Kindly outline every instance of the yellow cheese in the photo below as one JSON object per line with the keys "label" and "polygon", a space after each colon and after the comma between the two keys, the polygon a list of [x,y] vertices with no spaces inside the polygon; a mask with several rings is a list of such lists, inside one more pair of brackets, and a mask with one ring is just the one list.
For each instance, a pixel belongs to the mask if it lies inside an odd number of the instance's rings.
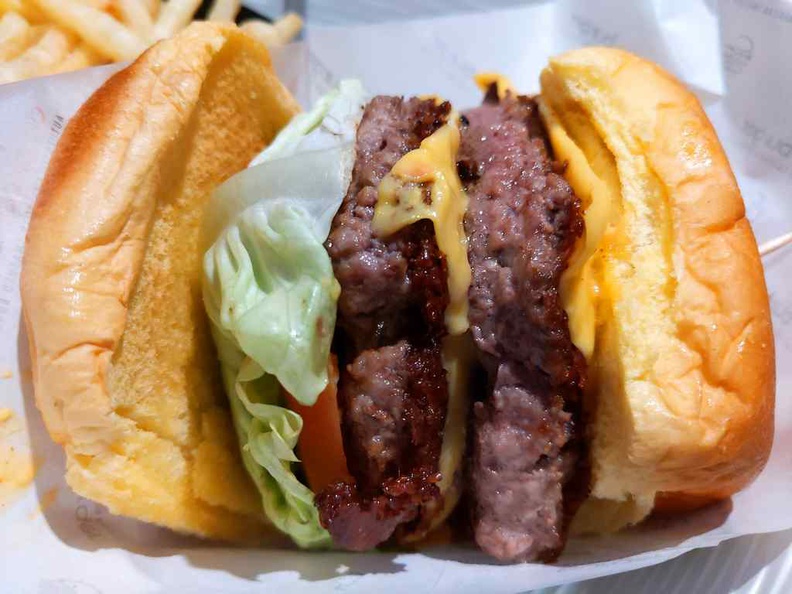
{"label": "yellow cheese", "polygon": [[446,325],[450,335],[460,335],[468,329],[468,303],[467,294],[471,279],[471,272],[467,256],[467,240],[464,228],[464,217],[467,207],[467,199],[456,169],[456,156],[460,141],[457,115],[452,115],[449,122],[425,139],[418,148],[404,155],[381,182],[378,189],[378,199],[372,224],[374,232],[381,237],[385,237],[422,219],[427,219],[433,222],[438,247],[446,258],[448,269],[448,285],[450,300],[445,316]]}
{"label": "yellow cheese", "polygon": [[[567,129],[557,115],[545,103],[540,106],[556,160],[567,163],[565,177],[581,201],[584,210],[585,236],[578,244],[561,281],[561,294],[562,304],[568,315],[571,339],[589,361],[594,351],[597,320],[597,305],[604,288],[598,273],[600,266],[603,243],[607,240],[608,229],[617,217],[618,193],[618,179],[610,153],[601,146],[601,140],[588,125],[578,121],[576,114],[568,114],[572,125]],[[574,140],[569,133],[570,128],[579,136]]]}
{"label": "yellow cheese", "polygon": [[423,94],[418,96],[419,99],[426,100],[433,100],[436,105],[442,104],[445,100],[438,95],[434,94]]}
{"label": "yellow cheese", "polygon": [[470,371],[472,362],[475,357],[473,343],[469,333],[462,336],[451,336],[443,338],[442,353],[443,366],[447,373],[449,394],[439,465],[441,479],[438,486],[444,498],[443,512],[433,518],[433,526],[441,524],[455,507],[461,495],[461,489],[455,487],[459,480],[465,449],[466,439],[467,417],[470,407]]}
{"label": "yellow cheese", "polygon": [[474,80],[478,87],[484,92],[488,91],[489,87],[494,83],[496,86],[499,98],[503,98],[507,92],[511,92],[514,96],[518,94],[508,77],[495,72],[484,72],[475,74]]}

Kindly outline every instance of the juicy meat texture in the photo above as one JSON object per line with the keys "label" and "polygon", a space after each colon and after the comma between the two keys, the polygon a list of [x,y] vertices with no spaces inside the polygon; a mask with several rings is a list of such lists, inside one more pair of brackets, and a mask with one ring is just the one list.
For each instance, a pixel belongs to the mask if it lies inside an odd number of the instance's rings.
{"label": "juicy meat texture", "polygon": [[356,466],[354,474],[360,477],[358,484],[361,491],[375,491],[386,477],[396,469],[401,459],[406,426],[405,411],[405,397],[409,389],[410,370],[408,361],[409,345],[403,341],[396,345],[363,351],[348,368],[347,379],[343,386],[342,400],[344,404],[345,419],[350,430],[346,437],[349,443],[345,449],[357,449],[359,454],[354,460]]}
{"label": "juicy meat texture", "polygon": [[[392,344],[405,334],[420,333],[421,328],[401,315],[404,311],[426,309],[432,328],[441,325],[447,300],[446,274],[434,269],[446,265],[437,248],[432,226],[428,221],[422,221],[387,238],[375,238],[371,225],[378,196],[378,185],[400,158],[446,122],[450,111],[449,103],[436,104],[433,100],[403,99],[397,97],[377,96],[365,108],[356,139],[356,160],[349,189],[335,218],[326,246],[334,264],[334,273],[342,288],[338,304],[338,325],[357,351],[376,346]],[[414,285],[415,275],[411,269],[417,266],[427,270],[434,286],[418,290]],[[423,292],[430,302],[423,305]]]}
{"label": "juicy meat texture", "polygon": [[474,405],[473,418],[474,433],[472,466],[475,507],[475,539],[483,550],[502,560],[551,560],[559,553],[563,543],[565,525],[564,487],[575,473],[578,451],[569,445],[574,429],[570,412],[565,409],[565,399],[512,362],[505,362],[498,367],[494,390],[486,403],[480,401]]}
{"label": "juicy meat texture", "polygon": [[347,369],[347,379],[342,388],[342,399],[348,431],[345,436],[349,442],[345,449],[356,453],[349,464],[351,473],[358,478],[358,488],[364,493],[377,493],[383,483],[391,477],[398,476],[402,468],[420,469],[431,474],[438,458],[440,445],[436,439],[427,439],[443,430],[436,425],[444,416],[444,394],[446,378],[438,350],[433,347],[418,347],[401,340],[396,345],[362,351]]}
{"label": "juicy meat texture", "polygon": [[379,183],[400,158],[446,122],[451,106],[426,100],[378,96],[367,105],[356,136],[356,160],[348,192],[336,216],[326,245],[341,289],[335,346],[342,362],[339,393],[346,458],[354,483],[334,483],[315,498],[323,526],[329,530],[336,545],[352,550],[366,550],[390,538],[401,527],[406,532],[420,522],[422,512],[440,497],[438,467],[448,396],[447,381],[440,354],[441,340],[445,333],[444,313],[448,304],[447,265],[437,245],[430,221],[418,222],[386,238],[377,237],[371,228]]}
{"label": "juicy meat texture", "polygon": [[470,204],[465,221],[473,280],[469,292],[469,315],[474,342],[490,379],[491,391],[483,401],[475,402],[472,418],[472,458],[469,471],[472,484],[474,533],[480,548],[500,559],[514,561],[553,560],[563,548],[567,521],[584,494],[588,478],[576,468],[582,458],[578,427],[581,390],[584,385],[585,361],[570,339],[567,317],[560,303],[558,286],[574,243],[584,230],[578,201],[549,155],[536,103],[531,98],[508,95],[500,101],[490,92],[482,106],[464,112],[459,168]]}

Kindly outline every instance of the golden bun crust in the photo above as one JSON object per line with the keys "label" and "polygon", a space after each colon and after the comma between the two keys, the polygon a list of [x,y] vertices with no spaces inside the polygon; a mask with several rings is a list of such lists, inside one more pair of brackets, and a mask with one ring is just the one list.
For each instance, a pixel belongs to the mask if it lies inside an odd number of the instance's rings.
{"label": "golden bun crust", "polygon": [[[748,485],[764,467],[772,445],[775,380],[774,342],[763,269],[738,186],[714,130],[696,97],[672,76],[654,64],[624,51],[611,48],[585,48],[554,57],[542,75],[542,107],[557,159],[569,159],[569,180],[585,169],[605,185],[601,195],[614,197],[607,209],[611,218],[591,265],[600,291],[596,301],[596,345],[588,362],[593,383],[587,397],[591,431],[592,496],[576,520],[579,530],[597,531],[635,522],[651,510],[656,494],[665,509],[682,508],[729,496]],[[585,205],[597,198],[588,186],[576,189]],[[572,141],[579,151],[561,146],[562,136]]]}
{"label": "golden bun crust", "polygon": [[231,540],[259,540],[265,528],[260,501],[243,468],[220,380],[218,365],[201,300],[199,235],[203,207],[213,187],[247,165],[299,108],[274,74],[266,48],[232,26],[199,22],[172,39],[160,42],[108,81],[83,105],[66,129],[52,157],[33,212],[27,236],[21,278],[23,309],[32,359],[36,402],[51,436],[66,449],[68,482],[76,492],[105,505],[114,513],[130,516],[185,532]]}

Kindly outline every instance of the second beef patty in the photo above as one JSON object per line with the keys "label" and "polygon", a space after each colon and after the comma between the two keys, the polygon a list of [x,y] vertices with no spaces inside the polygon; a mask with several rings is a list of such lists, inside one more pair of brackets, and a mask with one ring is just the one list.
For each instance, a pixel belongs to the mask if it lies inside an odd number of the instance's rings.
{"label": "second beef patty", "polygon": [[549,155],[535,100],[508,95],[500,101],[492,89],[483,105],[464,113],[459,168],[470,201],[465,221],[472,277],[469,297],[471,329],[479,357],[489,377],[490,392],[474,405],[472,424],[472,456],[469,463],[475,540],[483,550],[504,561],[553,560],[563,547],[567,521],[584,493],[588,478],[577,468],[582,459],[579,423],[580,398],[584,383],[585,360],[570,340],[567,317],[560,303],[559,283],[575,241],[584,231],[578,200]]}

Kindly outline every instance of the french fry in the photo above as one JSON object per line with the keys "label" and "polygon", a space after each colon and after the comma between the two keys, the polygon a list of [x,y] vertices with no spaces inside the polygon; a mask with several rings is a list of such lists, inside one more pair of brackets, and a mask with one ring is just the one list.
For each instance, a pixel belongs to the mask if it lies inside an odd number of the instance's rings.
{"label": "french fry", "polygon": [[111,0],[76,0],[80,3],[97,9],[106,12],[111,8],[112,2]]}
{"label": "french fry", "polygon": [[103,63],[101,57],[88,46],[84,44],[80,44],[71,51],[65,57],[55,68],[54,72],[68,72]]}
{"label": "french fry", "polygon": [[52,73],[63,60],[68,53],[71,45],[71,40],[67,34],[51,26],[36,44],[32,46],[15,59],[0,65],[0,84],[17,81],[34,76],[39,76]]}
{"label": "french fry", "polygon": [[115,0],[114,4],[123,22],[138,34],[143,39],[150,42],[154,40],[154,23],[153,18],[148,9],[141,0]]}
{"label": "french fry", "polygon": [[[11,12],[15,12],[25,18],[32,24],[47,23],[49,19],[47,19],[46,14],[39,9],[32,0],[0,0],[0,14]],[[80,3],[106,12],[112,3],[112,0],[74,0]],[[143,0],[147,2],[153,0]]]}
{"label": "french fry", "polygon": [[289,42],[297,35],[302,27],[302,19],[294,13],[288,13],[273,24],[257,19],[247,20],[239,27],[244,31],[261,41],[270,48],[279,46]]}
{"label": "french fry", "polygon": [[143,3],[147,9],[153,20],[156,20],[159,14],[161,7],[161,0],[141,0],[141,3]]}
{"label": "french fry", "polygon": [[0,13],[14,12],[25,18],[30,23],[39,22],[43,20],[43,17],[37,9],[27,0],[0,0]]}
{"label": "french fry", "polygon": [[280,40],[283,45],[293,40],[299,33],[304,25],[302,19],[297,13],[287,13],[273,24],[273,26],[277,32]]}
{"label": "french fry", "polygon": [[163,39],[171,36],[185,27],[191,22],[193,17],[202,0],[170,0],[162,5],[159,16],[155,24],[155,39]]}
{"label": "french fry", "polygon": [[[163,15],[166,24],[175,31],[189,23],[200,0],[171,0],[169,13],[163,14],[162,0],[0,0],[0,79],[4,82],[56,72],[63,72],[93,65],[137,57],[155,38],[155,22]],[[69,46],[64,53],[64,38]]]}
{"label": "french fry", "polygon": [[117,61],[135,58],[146,49],[147,45],[144,40],[133,31],[107,14],[92,7],[81,3],[75,0],[27,0],[32,2],[54,22],[63,28],[75,32],[88,45],[103,56]]}
{"label": "french fry", "polygon": [[240,10],[241,4],[240,0],[214,0],[211,8],[208,14],[208,20],[215,21],[219,21],[234,22],[234,21]]}
{"label": "french fry", "polygon": [[24,17],[14,12],[9,12],[0,17],[0,62],[11,60],[22,53],[32,42],[33,33],[32,28]]}
{"label": "french fry", "polygon": [[268,47],[272,48],[281,45],[279,35],[273,25],[260,19],[253,19],[243,22],[239,27],[248,34],[262,42]]}
{"label": "french fry", "polygon": [[22,13],[24,9],[23,8],[21,0],[0,0],[0,12],[14,12],[18,14]]}

